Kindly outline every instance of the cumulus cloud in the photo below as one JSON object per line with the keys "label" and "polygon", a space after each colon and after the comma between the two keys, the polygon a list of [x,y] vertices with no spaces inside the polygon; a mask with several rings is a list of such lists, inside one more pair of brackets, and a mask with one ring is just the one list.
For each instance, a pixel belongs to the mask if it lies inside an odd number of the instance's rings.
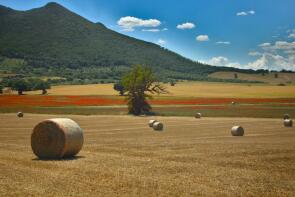
{"label": "cumulus cloud", "polygon": [[263,53],[261,57],[256,60],[245,65],[246,68],[254,69],[255,70],[259,69],[274,70],[283,70],[281,69],[290,70],[295,70],[295,55],[291,55],[286,57],[276,54],[268,53]]}
{"label": "cumulus cloud", "polygon": [[231,43],[228,41],[220,41],[216,42],[216,44],[230,45]]}
{"label": "cumulus cloud", "polygon": [[251,11],[243,11],[239,12],[235,15],[240,16],[254,15],[256,12],[253,10],[249,10]]}
{"label": "cumulus cloud", "polygon": [[226,66],[228,64],[228,60],[227,58],[222,56],[217,56],[219,57],[214,57],[209,60],[208,63],[208,64],[216,66]]}
{"label": "cumulus cloud", "polygon": [[127,17],[123,17],[118,20],[117,23],[121,28],[122,26],[123,31],[134,31],[134,28],[137,27],[157,27],[161,25],[161,22],[159,20],[155,19],[148,19],[146,20],[130,16],[125,16]]}
{"label": "cumulus cloud", "polygon": [[167,42],[165,40],[161,39],[160,39],[156,42],[161,45],[165,45]]}
{"label": "cumulus cloud", "polygon": [[288,38],[295,38],[295,33],[290,33],[292,34],[289,34]]}
{"label": "cumulus cloud", "polygon": [[177,25],[177,28],[180,29],[184,30],[187,29],[191,29],[195,28],[195,24],[191,23],[192,22],[188,22],[181,24]]}
{"label": "cumulus cloud", "polygon": [[249,52],[248,55],[257,57],[257,59],[253,61],[246,64],[241,64],[237,62],[232,62],[226,57],[220,56],[211,58],[207,63],[212,65],[219,66],[234,67],[238,68],[258,70],[258,69],[273,70],[282,70],[282,69],[295,71],[295,42],[277,41],[273,44],[269,43],[264,43],[259,45],[262,51],[261,52],[255,51]]}
{"label": "cumulus cloud", "polygon": [[278,41],[277,41],[271,48],[277,50],[295,50],[295,42]]}
{"label": "cumulus cloud", "polygon": [[200,35],[196,37],[196,40],[200,42],[209,41],[209,39],[208,35]]}
{"label": "cumulus cloud", "polygon": [[273,45],[270,43],[264,43],[257,46],[260,46],[263,50],[268,51],[274,51],[274,52],[279,50],[284,51],[295,50],[295,42],[280,41],[276,41]]}

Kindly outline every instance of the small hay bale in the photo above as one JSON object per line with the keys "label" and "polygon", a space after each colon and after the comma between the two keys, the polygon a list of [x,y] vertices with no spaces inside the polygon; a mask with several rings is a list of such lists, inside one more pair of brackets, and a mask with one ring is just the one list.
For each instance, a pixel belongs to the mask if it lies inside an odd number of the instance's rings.
{"label": "small hay bale", "polygon": [[155,122],[153,125],[153,129],[159,131],[163,130],[163,126],[164,127],[162,123],[158,122]]}
{"label": "small hay bale", "polygon": [[293,127],[293,121],[290,119],[285,119],[284,122],[284,126],[287,127]]}
{"label": "small hay bale", "polygon": [[233,101],[232,100],[231,104],[234,105],[237,103]]}
{"label": "small hay bale", "polygon": [[195,116],[195,118],[201,118],[202,116],[202,114],[200,113],[196,113]]}
{"label": "small hay bale", "polygon": [[24,116],[23,112],[18,112],[17,115],[17,117],[22,118]]}
{"label": "small hay bale", "polygon": [[290,115],[288,114],[284,114],[283,118],[284,120],[289,119],[290,119]]}
{"label": "small hay bale", "polygon": [[83,132],[79,125],[74,121],[70,119],[62,118],[53,119],[45,120],[36,125],[33,130],[31,137],[31,146],[33,151],[35,155],[42,159],[58,159],[75,156],[82,148],[83,144]]}
{"label": "small hay bale", "polygon": [[149,120],[149,124],[148,122],[149,127],[153,127],[153,124],[158,121],[154,120]]}
{"label": "small hay bale", "polygon": [[244,135],[244,131],[243,127],[239,126],[234,126],[233,128],[232,126],[231,132],[232,136],[243,136]]}

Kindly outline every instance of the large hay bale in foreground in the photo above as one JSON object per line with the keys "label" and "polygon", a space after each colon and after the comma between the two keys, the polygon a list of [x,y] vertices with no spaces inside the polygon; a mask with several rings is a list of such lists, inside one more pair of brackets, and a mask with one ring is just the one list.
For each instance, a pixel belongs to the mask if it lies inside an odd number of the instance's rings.
{"label": "large hay bale in foreground", "polygon": [[58,159],[67,157],[71,157],[77,154],[81,149],[83,145],[83,132],[79,125],[71,119],[61,118],[57,118],[55,119],[51,119],[42,121],[34,127],[33,132],[31,136],[31,146],[33,151],[35,155],[42,159]]}
{"label": "large hay bale in foreground", "polygon": [[163,130],[164,125],[163,124],[159,122],[155,122],[153,125],[153,129],[159,131]]}
{"label": "large hay bale in foreground", "polygon": [[283,118],[284,120],[289,119],[290,119],[290,115],[288,114],[284,114]]}
{"label": "large hay bale in foreground", "polygon": [[201,118],[202,116],[202,114],[200,113],[196,113],[195,116],[195,118]]}
{"label": "large hay bale in foreground", "polygon": [[24,116],[23,112],[18,112],[17,115],[17,117],[22,118]]}
{"label": "large hay bale in foreground", "polygon": [[244,131],[243,127],[239,126],[234,126],[233,128],[232,126],[231,132],[232,136],[243,136],[244,135]]}
{"label": "large hay bale in foreground", "polygon": [[284,126],[287,127],[293,127],[293,121],[290,119],[285,119],[284,122]]}
{"label": "large hay bale in foreground", "polygon": [[153,124],[158,121],[154,120],[149,120],[149,124],[148,122],[149,127],[153,127]]}

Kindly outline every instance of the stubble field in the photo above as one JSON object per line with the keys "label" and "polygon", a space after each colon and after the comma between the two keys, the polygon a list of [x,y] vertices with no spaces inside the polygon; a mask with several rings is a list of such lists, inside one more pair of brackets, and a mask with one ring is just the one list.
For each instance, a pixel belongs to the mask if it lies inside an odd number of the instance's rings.
{"label": "stubble field", "polygon": [[[19,119],[13,114],[0,114],[0,194],[4,196],[199,196],[295,196],[295,129],[283,127],[281,119],[227,118],[208,118],[196,119],[189,117],[156,117],[166,125],[163,132],[157,132],[148,127],[146,122],[153,117],[111,116],[46,115],[25,114],[25,118]],[[65,160],[53,160],[49,161],[39,160],[33,154],[30,147],[30,135],[34,126],[41,120],[55,117],[68,117],[78,122],[84,131],[84,147],[77,157]],[[246,129],[245,137],[231,137],[230,128],[234,125],[241,125]]]}
{"label": "stubble field", "polygon": [[[203,82],[179,82],[173,87],[167,84],[163,84],[169,92],[169,94],[159,95],[161,96],[174,98],[181,97],[179,98],[186,97],[211,98],[295,98],[295,85],[282,86],[266,84],[256,84],[234,83],[225,83]],[[52,89],[48,90],[49,95],[76,95],[80,96],[91,95],[116,96],[119,94],[113,88],[113,84],[91,84],[89,85],[69,85],[53,86]],[[25,92],[28,94],[40,94],[42,91],[32,91],[30,92]]]}

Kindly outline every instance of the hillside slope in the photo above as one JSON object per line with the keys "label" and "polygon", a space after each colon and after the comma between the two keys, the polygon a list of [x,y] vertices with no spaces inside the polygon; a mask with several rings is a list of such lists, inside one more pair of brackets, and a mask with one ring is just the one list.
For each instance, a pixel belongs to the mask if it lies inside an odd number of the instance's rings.
{"label": "hillside slope", "polygon": [[[210,73],[215,71],[234,70],[229,68],[214,67],[194,62],[155,44],[132,38],[118,33],[107,28],[102,23],[93,23],[70,11],[56,3],[50,3],[43,7],[26,11],[17,11],[0,5],[0,56],[4,57],[13,58],[24,59],[25,63],[20,68],[14,69],[18,72],[23,71],[22,75],[31,72],[38,74],[44,74],[78,78],[82,76],[87,78],[105,78],[101,74],[118,76],[123,73],[130,65],[137,64],[143,64],[151,66],[156,71],[166,78],[193,79],[205,77]],[[3,69],[0,65],[0,69],[7,70],[7,66]],[[79,75],[74,71],[78,69]]]}

